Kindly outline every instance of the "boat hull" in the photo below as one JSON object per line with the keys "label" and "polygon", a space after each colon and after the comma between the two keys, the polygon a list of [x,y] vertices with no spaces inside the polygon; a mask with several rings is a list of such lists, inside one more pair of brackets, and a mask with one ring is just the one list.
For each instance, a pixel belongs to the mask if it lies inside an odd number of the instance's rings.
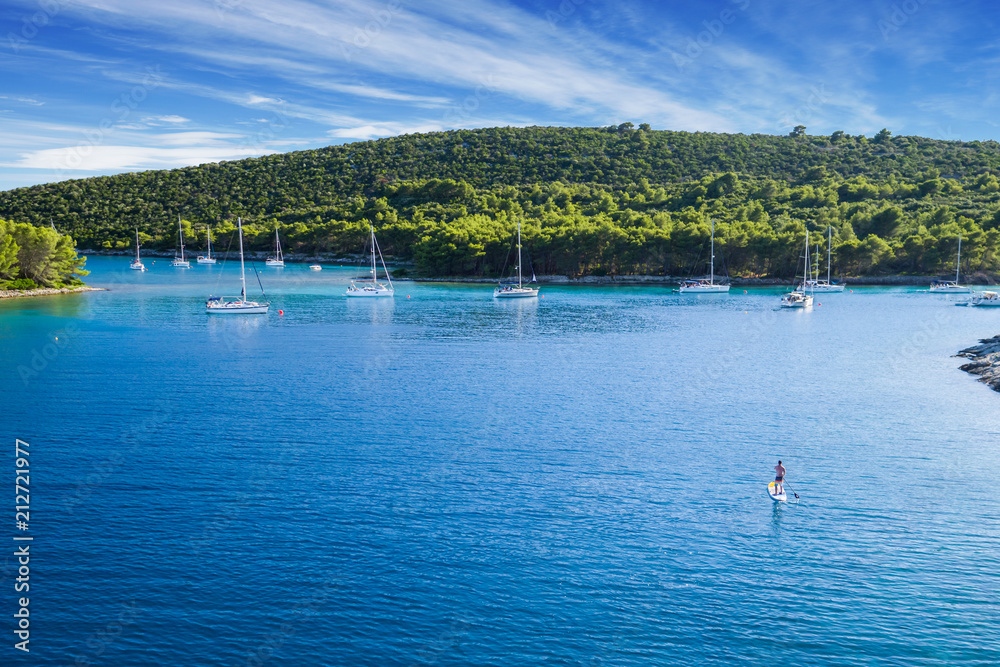
{"label": "boat hull", "polygon": [[285,265],[283,261],[267,260],[264,265],[271,267],[284,268]]}
{"label": "boat hull", "polygon": [[[206,307],[206,313],[211,314],[266,314],[269,308],[269,304],[262,304],[255,302],[210,302]],[[219,305],[212,305],[216,303]]]}
{"label": "boat hull", "polygon": [[681,286],[678,291],[681,293],[700,294],[723,293],[728,293],[730,289],[730,285],[706,285],[704,286]]}
{"label": "boat hull", "polygon": [[816,292],[829,293],[833,293],[844,292],[845,288],[845,285],[831,284],[818,284],[811,287],[812,291]]}
{"label": "boat hull", "polygon": [[171,261],[171,266],[177,268],[190,268],[190,262],[185,260],[183,261],[177,260]]}
{"label": "boat hull", "polygon": [[989,291],[985,291],[975,295],[966,305],[978,307],[1000,307],[1000,293]]}
{"label": "boat hull", "polygon": [[501,298],[505,299],[510,298],[528,298],[537,297],[539,290],[537,289],[523,288],[515,288],[507,290],[494,290],[494,298]]}
{"label": "boat hull", "polygon": [[384,298],[391,297],[395,294],[393,290],[385,289],[372,289],[356,288],[354,289],[349,289],[346,293],[346,297],[357,298]]}
{"label": "boat hull", "polygon": [[130,269],[140,271],[145,271],[146,267],[141,263],[136,264],[138,263],[133,262],[130,266]]}
{"label": "boat hull", "polygon": [[198,257],[196,261],[199,264],[208,264],[213,265],[217,263],[217,259],[213,258]]}
{"label": "boat hull", "polygon": [[971,287],[950,284],[948,285],[930,285],[929,292],[940,294],[965,294],[970,293],[973,291]]}
{"label": "boat hull", "polygon": [[808,295],[801,298],[797,298],[793,299],[788,296],[783,297],[779,305],[783,308],[796,308],[803,309],[813,307],[813,297]]}

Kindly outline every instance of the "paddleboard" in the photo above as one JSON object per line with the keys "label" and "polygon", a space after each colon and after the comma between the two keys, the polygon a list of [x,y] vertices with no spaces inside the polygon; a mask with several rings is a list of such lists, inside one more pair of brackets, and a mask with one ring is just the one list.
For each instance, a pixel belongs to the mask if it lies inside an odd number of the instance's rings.
{"label": "paddleboard", "polygon": [[787,500],[787,495],[782,488],[782,493],[776,493],[776,483],[772,481],[772,482],[768,484],[767,491],[772,500],[779,502],[783,502]]}

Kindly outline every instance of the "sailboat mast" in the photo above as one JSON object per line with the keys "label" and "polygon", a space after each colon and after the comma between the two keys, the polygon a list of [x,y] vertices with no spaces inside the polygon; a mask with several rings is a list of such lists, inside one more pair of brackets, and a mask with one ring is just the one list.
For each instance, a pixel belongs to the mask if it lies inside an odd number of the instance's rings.
{"label": "sailboat mast", "polygon": [[208,251],[208,258],[211,259],[212,255],[211,234],[210,229],[210,225],[207,225],[207,229]]}
{"label": "sailboat mast", "polygon": [[518,278],[518,287],[521,288],[522,286],[521,258],[521,229],[520,218],[517,225],[518,245],[518,260],[517,264]]}
{"label": "sailboat mast", "polygon": [[179,233],[180,246],[181,256],[181,261],[184,261],[185,258],[184,253],[184,249],[183,236],[182,232],[181,217],[179,213],[178,217]]}
{"label": "sailboat mast", "polygon": [[241,300],[246,300],[246,287],[245,272],[244,255],[242,237],[242,231],[241,218],[238,217],[238,226],[239,244],[241,263],[241,283],[242,285]]}
{"label": "sailboat mast", "polygon": [[711,222],[710,263],[710,284],[714,285],[714,218]]}
{"label": "sailboat mast", "polygon": [[961,252],[961,242],[962,238],[960,232],[958,243],[958,252],[956,266],[956,283],[960,282],[959,281],[960,264]]}
{"label": "sailboat mast", "polygon": [[831,274],[831,263],[832,241],[832,225],[828,229],[828,274],[827,283],[830,284]]}
{"label": "sailboat mast", "polygon": [[808,229],[806,229],[805,257],[805,264],[804,268],[805,276],[803,284],[803,293],[805,293],[805,289],[808,281],[810,273],[809,256],[809,236]]}
{"label": "sailboat mast", "polygon": [[374,229],[373,225],[370,223],[370,228],[372,247],[372,251],[371,260],[372,268],[371,270],[373,286],[377,283],[377,269],[375,256],[376,252]]}
{"label": "sailboat mast", "polygon": [[140,260],[139,247],[139,243],[138,230],[136,227],[136,260],[137,262]]}

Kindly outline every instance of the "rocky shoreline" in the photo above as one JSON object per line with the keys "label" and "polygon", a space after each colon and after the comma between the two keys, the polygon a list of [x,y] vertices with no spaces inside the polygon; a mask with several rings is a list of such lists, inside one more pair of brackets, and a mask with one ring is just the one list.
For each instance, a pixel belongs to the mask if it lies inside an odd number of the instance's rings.
{"label": "rocky shoreline", "polygon": [[0,290],[0,299],[39,296],[95,291],[105,291],[101,288],[97,288],[86,286],[71,288],[38,288],[31,290]]}
{"label": "rocky shoreline", "polygon": [[962,350],[956,356],[970,359],[971,361],[961,366],[960,370],[979,376],[979,381],[985,383],[995,391],[1000,392],[1000,335],[992,338],[980,339],[980,344]]}

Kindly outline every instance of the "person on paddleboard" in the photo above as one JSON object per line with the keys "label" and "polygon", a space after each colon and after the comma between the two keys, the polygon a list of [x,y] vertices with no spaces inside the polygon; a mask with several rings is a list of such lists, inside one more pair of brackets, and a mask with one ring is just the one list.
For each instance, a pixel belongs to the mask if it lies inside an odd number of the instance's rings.
{"label": "person on paddleboard", "polygon": [[786,471],[780,459],[774,469],[776,473],[775,482],[775,491],[777,495],[783,494],[783,479]]}

